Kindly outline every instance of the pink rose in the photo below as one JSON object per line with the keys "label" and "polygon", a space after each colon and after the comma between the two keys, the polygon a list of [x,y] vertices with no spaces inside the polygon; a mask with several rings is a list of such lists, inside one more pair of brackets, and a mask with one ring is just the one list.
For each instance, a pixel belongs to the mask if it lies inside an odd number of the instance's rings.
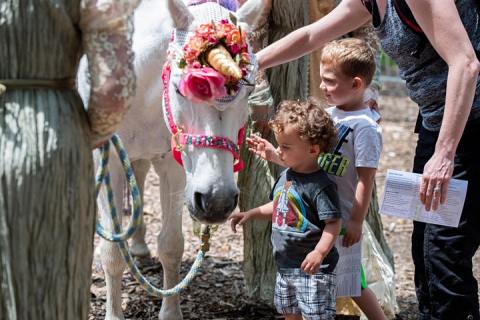
{"label": "pink rose", "polygon": [[211,101],[215,99],[226,95],[225,80],[224,76],[212,68],[204,67],[200,69],[188,69],[179,84],[179,90],[182,95],[194,102],[200,102]]}

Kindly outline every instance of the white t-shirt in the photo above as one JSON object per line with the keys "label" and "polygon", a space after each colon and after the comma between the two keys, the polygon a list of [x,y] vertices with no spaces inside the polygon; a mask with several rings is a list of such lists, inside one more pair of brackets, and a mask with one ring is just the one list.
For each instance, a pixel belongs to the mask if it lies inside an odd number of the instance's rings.
{"label": "white t-shirt", "polygon": [[340,207],[342,215],[342,219],[345,223],[350,215],[353,204],[358,178],[356,167],[378,168],[380,156],[383,145],[381,128],[376,121],[380,118],[379,114],[368,107],[355,111],[345,111],[332,107],[325,110],[331,115],[338,131],[338,138],[337,143],[331,153],[321,156],[319,161],[320,165],[329,175],[329,176],[337,185],[340,202]]}

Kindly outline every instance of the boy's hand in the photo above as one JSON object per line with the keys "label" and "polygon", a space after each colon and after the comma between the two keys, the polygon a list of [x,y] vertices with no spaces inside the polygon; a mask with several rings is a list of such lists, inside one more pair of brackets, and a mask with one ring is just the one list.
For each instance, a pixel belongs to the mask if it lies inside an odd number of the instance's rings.
{"label": "boy's hand", "polygon": [[362,222],[357,221],[350,219],[346,224],[346,233],[343,239],[342,245],[345,247],[349,247],[360,241],[362,234]]}
{"label": "boy's hand", "polygon": [[313,250],[308,254],[304,260],[301,265],[301,269],[306,273],[312,275],[318,273],[320,267],[324,257],[321,253],[316,250]]}
{"label": "boy's hand", "polygon": [[259,156],[263,159],[269,161],[275,161],[278,157],[275,147],[267,140],[260,137],[256,135],[250,135],[246,140],[249,150]]}
{"label": "boy's hand", "polygon": [[231,228],[234,233],[236,233],[236,228],[237,224],[242,225],[250,218],[250,215],[246,212],[238,212],[231,214],[230,218],[229,216],[230,224]]}

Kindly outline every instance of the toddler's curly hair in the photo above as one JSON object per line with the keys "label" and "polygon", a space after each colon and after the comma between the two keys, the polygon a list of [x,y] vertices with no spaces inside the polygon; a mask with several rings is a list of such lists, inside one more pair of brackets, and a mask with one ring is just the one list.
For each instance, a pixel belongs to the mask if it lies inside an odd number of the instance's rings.
{"label": "toddler's curly hair", "polygon": [[287,100],[281,102],[277,112],[269,124],[273,131],[277,133],[284,131],[286,125],[293,125],[301,138],[307,140],[314,145],[320,145],[321,152],[329,152],[337,140],[335,126],[330,116],[318,102],[312,97],[305,101]]}

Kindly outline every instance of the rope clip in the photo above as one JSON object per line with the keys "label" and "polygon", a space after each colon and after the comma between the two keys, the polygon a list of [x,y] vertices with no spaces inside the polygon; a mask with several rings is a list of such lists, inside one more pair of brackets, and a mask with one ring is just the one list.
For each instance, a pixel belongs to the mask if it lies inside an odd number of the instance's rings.
{"label": "rope clip", "polygon": [[201,237],[201,239],[202,243],[200,248],[203,253],[208,252],[210,248],[209,240],[210,238],[210,227],[208,226],[206,226],[203,231]]}

